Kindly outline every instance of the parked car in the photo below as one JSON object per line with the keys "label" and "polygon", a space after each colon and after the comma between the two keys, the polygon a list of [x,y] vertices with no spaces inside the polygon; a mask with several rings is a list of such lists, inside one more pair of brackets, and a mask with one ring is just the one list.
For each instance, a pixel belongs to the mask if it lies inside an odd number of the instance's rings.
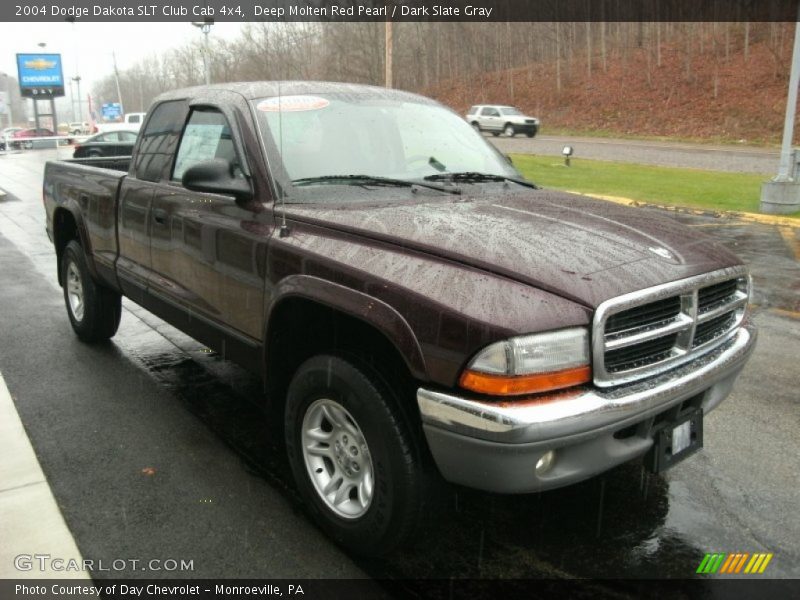
{"label": "parked car", "polygon": [[513,137],[518,133],[522,133],[531,138],[535,136],[539,129],[540,123],[538,118],[527,116],[518,109],[510,106],[496,105],[475,105],[470,108],[465,118],[479,132],[487,131],[496,136],[502,133],[509,137]]}
{"label": "parked car", "polygon": [[[27,149],[31,149],[35,147],[53,146],[54,143],[43,140],[38,145],[35,138],[50,137],[54,137],[58,134],[47,128],[29,128],[27,129],[21,129],[13,133],[11,144],[12,148],[18,149],[22,148]],[[55,143],[62,143],[59,141]]]}
{"label": "parked car", "polygon": [[68,124],[68,132],[73,135],[85,135],[90,133],[90,124],[87,122],[73,122]]}
{"label": "parked car", "polygon": [[724,400],[753,349],[757,333],[747,317],[751,285],[746,265],[722,245],[669,217],[568,193],[544,190],[524,179],[502,155],[456,114],[430,99],[406,92],[368,86],[307,82],[225,84],[169,92],[155,99],[131,158],[110,159],[113,169],[81,164],[82,159],[46,163],[43,184],[47,234],[52,239],[68,318],[76,335],[85,342],[106,341],[118,330],[123,295],[263,378],[266,400],[282,420],[286,450],[299,493],[321,527],[342,544],[363,555],[384,552],[412,537],[436,479],[498,493],[530,493],[570,485],[637,458],[658,473],[701,449],[704,416]]}
{"label": "parked car", "polygon": [[105,133],[101,133],[93,136],[74,146],[73,158],[112,156],[131,156],[137,136],[137,133],[130,131],[121,130]]}

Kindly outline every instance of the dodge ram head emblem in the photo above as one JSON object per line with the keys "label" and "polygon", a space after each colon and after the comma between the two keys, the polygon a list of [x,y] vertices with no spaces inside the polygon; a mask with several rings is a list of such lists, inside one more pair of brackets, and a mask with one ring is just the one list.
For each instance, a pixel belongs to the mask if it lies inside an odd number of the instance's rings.
{"label": "dodge ram head emblem", "polygon": [[669,260],[674,259],[673,254],[668,250],[662,247],[649,247],[648,250],[653,253],[665,259]]}

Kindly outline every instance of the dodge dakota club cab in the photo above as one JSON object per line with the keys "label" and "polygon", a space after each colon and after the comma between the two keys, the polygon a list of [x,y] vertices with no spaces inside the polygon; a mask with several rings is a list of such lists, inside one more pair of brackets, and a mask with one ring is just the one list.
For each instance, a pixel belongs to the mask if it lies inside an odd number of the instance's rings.
{"label": "dodge dakota club cab", "polygon": [[499,493],[531,493],[573,484],[636,458],[658,473],[701,448],[704,416],[726,397],[754,347],[756,334],[747,316],[751,282],[745,265],[725,247],[661,214],[536,187],[454,112],[420,95],[367,86],[313,82],[260,82],[199,87],[165,93],[150,108],[130,157],[57,161],[46,164],[43,187],[48,233],[54,244],[69,322],[83,342],[107,341],[119,328],[122,295],[263,378],[266,401],[280,409],[288,457],[300,493],[311,515],[338,542],[360,553],[384,552],[409,538],[426,504],[431,478]]}

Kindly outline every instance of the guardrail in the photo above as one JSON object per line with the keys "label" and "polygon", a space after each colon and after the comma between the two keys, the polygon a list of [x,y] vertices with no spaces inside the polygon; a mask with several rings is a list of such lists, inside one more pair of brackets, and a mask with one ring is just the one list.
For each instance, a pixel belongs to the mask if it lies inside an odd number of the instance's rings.
{"label": "guardrail", "polygon": [[0,155],[22,152],[26,150],[48,148],[55,148],[72,145],[85,141],[90,135],[64,135],[32,137],[21,138],[7,135],[5,136],[0,136]]}

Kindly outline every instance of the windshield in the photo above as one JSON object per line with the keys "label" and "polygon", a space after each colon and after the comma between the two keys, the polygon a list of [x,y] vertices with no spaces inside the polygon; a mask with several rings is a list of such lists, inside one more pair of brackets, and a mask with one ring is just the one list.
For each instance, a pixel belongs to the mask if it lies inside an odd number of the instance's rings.
{"label": "windshield", "polygon": [[502,110],[503,115],[514,116],[522,116],[520,115],[524,114],[517,109],[512,107],[506,107],[502,108]]}
{"label": "windshield", "polygon": [[292,181],[349,175],[362,175],[410,181],[421,180],[430,175],[446,173],[475,172],[519,179],[519,173],[462,118],[436,103],[387,97],[374,94],[343,94],[310,95],[273,97],[253,101],[267,147],[275,148],[281,157],[286,176]]}

